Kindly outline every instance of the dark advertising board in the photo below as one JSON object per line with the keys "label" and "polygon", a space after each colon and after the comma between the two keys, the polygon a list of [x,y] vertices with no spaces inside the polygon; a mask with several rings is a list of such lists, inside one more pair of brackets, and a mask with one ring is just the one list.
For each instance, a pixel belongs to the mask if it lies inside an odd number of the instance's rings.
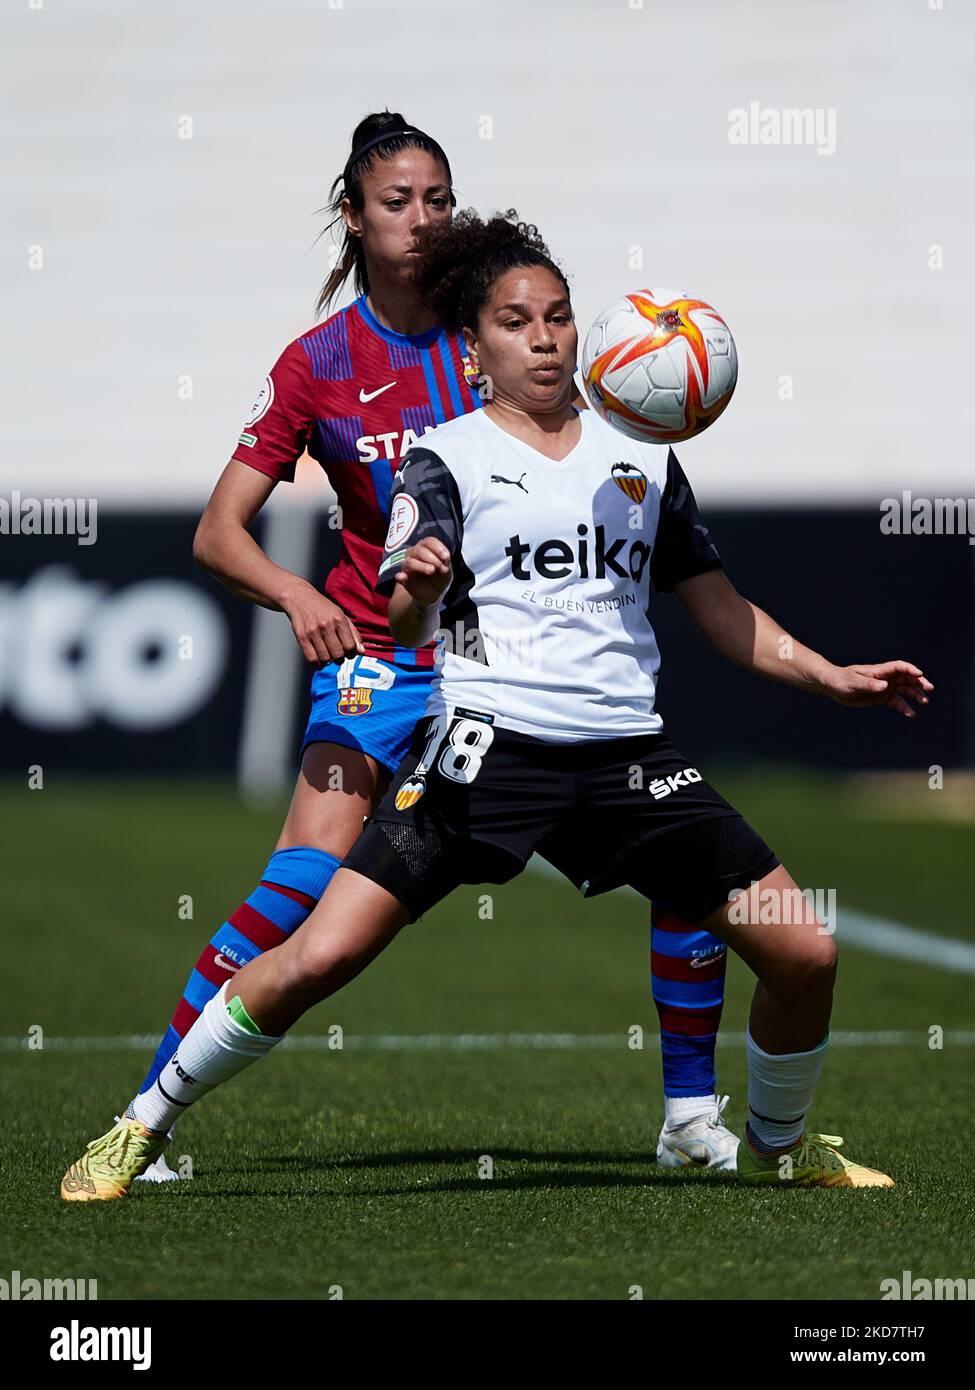
{"label": "dark advertising board", "polygon": [[[0,536],[0,769],[18,774],[33,764],[93,774],[233,774],[238,768],[257,613],[193,565],[191,550],[196,514],[111,513],[100,514],[96,545],[65,535]],[[759,679],[723,661],[702,642],[672,595],[654,598],[654,620],[663,657],[657,705],[674,740],[698,761],[747,763],[777,760],[835,769],[958,766],[972,763],[975,665],[975,550],[964,536],[884,535],[873,511],[770,510],[711,512],[707,518],[735,585],[799,638],[841,664],[901,657],[918,663],[938,685],[936,699],[924,717],[910,723],[886,711],[850,711]],[[307,673],[296,647],[279,717],[289,723],[296,748],[307,702]],[[311,526],[309,577],[322,581],[335,556],[339,537],[319,513]]]}

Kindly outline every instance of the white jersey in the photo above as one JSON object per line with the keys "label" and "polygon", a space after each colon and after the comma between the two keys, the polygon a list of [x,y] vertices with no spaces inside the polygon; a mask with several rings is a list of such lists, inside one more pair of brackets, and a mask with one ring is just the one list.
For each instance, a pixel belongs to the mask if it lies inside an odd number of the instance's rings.
{"label": "white jersey", "polygon": [[659,732],[663,724],[653,705],[660,658],[648,611],[651,587],[661,590],[723,564],[699,515],[688,481],[670,448],[628,439],[589,410],[580,412],[581,437],[565,459],[554,461],[504,430],[483,409],[441,425],[407,453],[394,480],[386,549],[376,588],[389,595],[406,550],[423,538],[437,537],[452,551],[454,576],[441,604],[440,649],[427,714],[458,706],[488,715],[497,726],[549,741],[565,743]]}

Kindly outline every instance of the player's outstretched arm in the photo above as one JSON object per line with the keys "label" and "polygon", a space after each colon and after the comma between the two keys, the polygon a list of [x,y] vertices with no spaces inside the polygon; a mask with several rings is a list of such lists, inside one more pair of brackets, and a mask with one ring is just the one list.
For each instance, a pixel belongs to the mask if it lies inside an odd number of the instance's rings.
{"label": "player's outstretched arm", "polygon": [[911,704],[926,705],[933,685],[916,665],[902,660],[838,667],[791,636],[768,614],[738,593],[722,571],[711,571],[677,583],[674,590],[700,632],[719,653],[735,663],[774,680],[829,697],[846,706],[887,706],[911,719],[917,714]]}
{"label": "player's outstretched arm", "polygon": [[193,550],[194,560],[238,596],[250,602],[288,615],[296,638],[308,662],[318,665],[341,660],[364,651],[358,632],[343,610],[300,576],[272,562],[248,530],[275,487],[277,481],[233,458],[226,466],[201,517],[194,540]]}
{"label": "player's outstretched arm", "polygon": [[430,536],[409,548],[395,577],[396,585],[389,600],[388,615],[390,630],[395,642],[406,647],[419,647],[432,640],[439,625],[440,602],[452,579],[451,554],[446,544]]}

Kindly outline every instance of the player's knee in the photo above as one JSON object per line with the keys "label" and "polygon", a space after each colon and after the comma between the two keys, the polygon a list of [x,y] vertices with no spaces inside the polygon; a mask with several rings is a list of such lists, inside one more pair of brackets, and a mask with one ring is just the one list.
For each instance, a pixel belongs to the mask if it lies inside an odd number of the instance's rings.
{"label": "player's knee", "polygon": [[830,936],[824,936],[816,939],[802,955],[790,961],[776,971],[774,981],[771,986],[780,1003],[789,1006],[798,1006],[816,999],[828,998],[832,994],[836,978],[837,958],[835,944]]}
{"label": "player's knee", "polygon": [[294,989],[309,998],[324,998],[336,988],[357,973],[361,966],[357,953],[345,943],[334,938],[317,939],[313,936],[308,940],[297,943],[290,965],[290,982]]}
{"label": "player's knee", "polygon": [[318,982],[326,980],[336,964],[336,953],[331,943],[313,941],[298,943],[291,964],[291,979],[296,986],[312,987]]}

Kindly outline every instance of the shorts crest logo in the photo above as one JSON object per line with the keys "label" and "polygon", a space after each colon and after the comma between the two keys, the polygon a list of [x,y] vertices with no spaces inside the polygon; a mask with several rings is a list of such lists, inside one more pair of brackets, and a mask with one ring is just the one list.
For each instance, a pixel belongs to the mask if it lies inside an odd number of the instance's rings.
{"label": "shorts crest logo", "polygon": [[414,774],[408,777],[397,791],[395,798],[395,806],[398,811],[406,811],[418,802],[425,792],[425,780],[423,776]]}
{"label": "shorts crest logo", "polygon": [[372,689],[359,687],[341,690],[337,708],[339,713],[346,716],[353,716],[368,712],[372,706]]}
{"label": "shorts crest logo", "polygon": [[626,462],[617,462],[612,466],[611,476],[618,487],[633,501],[637,503],[642,503],[646,495],[647,487],[647,480],[645,476],[638,468]]}

